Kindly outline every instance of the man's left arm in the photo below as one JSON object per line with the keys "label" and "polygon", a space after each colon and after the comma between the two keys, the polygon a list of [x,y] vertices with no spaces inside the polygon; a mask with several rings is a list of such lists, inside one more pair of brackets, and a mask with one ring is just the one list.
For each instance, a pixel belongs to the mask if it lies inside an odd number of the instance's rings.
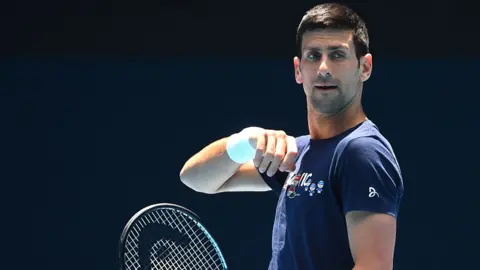
{"label": "man's left arm", "polygon": [[400,170],[393,154],[378,140],[368,137],[353,139],[343,152],[339,166],[340,193],[343,209],[346,219],[350,247],[355,263],[354,270],[391,270],[393,266],[397,218],[400,201],[403,194],[403,183]]}
{"label": "man's left arm", "polygon": [[360,211],[351,211],[346,214],[348,232],[350,247],[355,263],[353,270],[393,270],[393,260],[396,230],[396,219],[392,216],[385,214]]}

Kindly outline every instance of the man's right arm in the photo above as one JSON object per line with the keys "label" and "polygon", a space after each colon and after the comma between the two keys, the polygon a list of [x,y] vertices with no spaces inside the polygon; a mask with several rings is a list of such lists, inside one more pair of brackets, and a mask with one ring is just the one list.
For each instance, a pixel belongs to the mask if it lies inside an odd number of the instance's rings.
{"label": "man's right arm", "polygon": [[204,148],[189,159],[185,164],[180,173],[180,178],[183,183],[195,191],[210,194],[222,192],[230,192],[234,191],[238,192],[247,191],[269,191],[270,187],[265,182],[252,162],[248,162],[244,164],[238,164],[230,159],[226,151],[226,146],[228,138],[222,138],[212,143]]}
{"label": "man's right arm", "polygon": [[195,191],[210,194],[222,192],[238,192],[247,191],[254,192],[267,191],[272,190],[260,173],[265,173],[269,177],[274,175],[277,171],[286,172],[291,171],[295,169],[295,161],[297,154],[297,147],[295,137],[287,136],[284,131],[266,130],[259,128],[249,128],[250,145],[256,146],[254,160],[241,164],[234,162],[229,156],[226,149],[229,138],[222,138],[208,145],[189,159],[185,164],[180,173],[180,178],[183,183]]}

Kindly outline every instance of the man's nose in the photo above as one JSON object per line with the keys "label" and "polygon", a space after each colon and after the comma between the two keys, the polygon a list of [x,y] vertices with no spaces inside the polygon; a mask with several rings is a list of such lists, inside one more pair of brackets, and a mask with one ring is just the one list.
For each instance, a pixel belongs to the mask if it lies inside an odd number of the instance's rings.
{"label": "man's nose", "polygon": [[322,57],[322,61],[321,59],[320,64],[318,70],[318,74],[322,76],[326,76],[331,74],[328,63],[328,59],[325,58],[327,57]]}

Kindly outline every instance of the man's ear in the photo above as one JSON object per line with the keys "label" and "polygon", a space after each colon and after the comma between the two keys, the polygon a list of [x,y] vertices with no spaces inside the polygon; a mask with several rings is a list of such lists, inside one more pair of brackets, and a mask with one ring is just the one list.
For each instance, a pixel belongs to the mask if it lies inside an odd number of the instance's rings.
{"label": "man's ear", "polygon": [[363,82],[367,81],[370,77],[372,72],[373,64],[372,59],[372,55],[369,53],[364,56],[360,58],[360,78],[362,82]]}
{"label": "man's ear", "polygon": [[295,79],[298,84],[302,84],[303,82],[303,80],[300,67],[300,59],[298,57],[294,57],[293,61],[294,63],[294,65]]}

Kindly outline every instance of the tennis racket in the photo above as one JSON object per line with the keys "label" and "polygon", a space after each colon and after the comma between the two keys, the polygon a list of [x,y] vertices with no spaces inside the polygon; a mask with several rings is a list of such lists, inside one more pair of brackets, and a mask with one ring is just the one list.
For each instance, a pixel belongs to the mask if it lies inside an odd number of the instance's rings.
{"label": "tennis racket", "polygon": [[178,205],[166,203],[160,203],[143,208],[130,218],[121,235],[119,246],[119,257],[122,270],[170,269],[181,270],[185,269],[200,270],[228,270],[227,265],[220,249],[215,240],[200,222],[198,216],[190,210]]}

